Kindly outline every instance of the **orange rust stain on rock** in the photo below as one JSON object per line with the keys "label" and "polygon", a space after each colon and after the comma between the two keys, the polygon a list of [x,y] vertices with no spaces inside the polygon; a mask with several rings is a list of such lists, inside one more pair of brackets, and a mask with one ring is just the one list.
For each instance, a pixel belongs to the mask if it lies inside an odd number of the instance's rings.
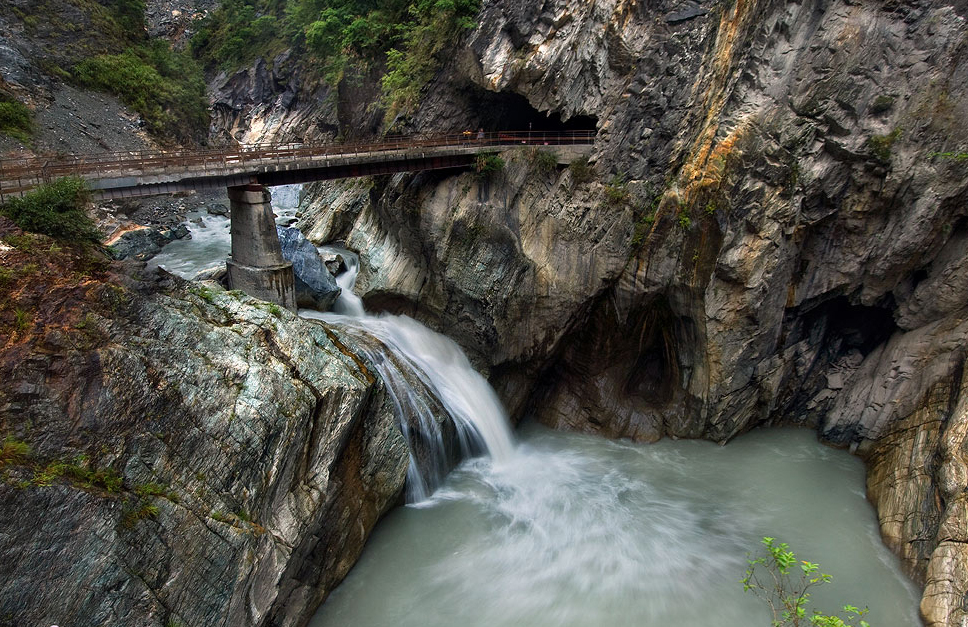
{"label": "orange rust stain on rock", "polygon": [[722,12],[711,63],[712,78],[703,98],[704,118],[699,132],[680,171],[680,186],[682,199],[687,202],[700,190],[708,187],[721,185],[725,172],[727,161],[748,128],[748,124],[742,122],[724,138],[717,139],[722,111],[729,96],[731,77],[735,70],[735,60],[742,51],[738,49],[738,44],[757,13],[757,0],[736,0],[732,10]]}

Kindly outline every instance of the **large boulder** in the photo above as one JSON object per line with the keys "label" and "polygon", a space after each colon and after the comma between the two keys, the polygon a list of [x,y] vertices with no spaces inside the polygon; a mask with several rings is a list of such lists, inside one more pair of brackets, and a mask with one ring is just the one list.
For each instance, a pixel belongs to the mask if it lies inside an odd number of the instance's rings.
{"label": "large boulder", "polygon": [[295,279],[297,306],[325,311],[335,302],[341,291],[332,275],[321,258],[316,248],[298,229],[287,227],[277,227],[283,257],[292,263]]}

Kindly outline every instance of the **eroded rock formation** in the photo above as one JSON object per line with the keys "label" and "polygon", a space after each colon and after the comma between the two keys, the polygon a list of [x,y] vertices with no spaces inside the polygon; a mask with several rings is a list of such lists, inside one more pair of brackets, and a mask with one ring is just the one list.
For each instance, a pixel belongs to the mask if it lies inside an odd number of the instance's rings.
{"label": "eroded rock formation", "polygon": [[[169,276],[161,285],[101,283],[96,277],[71,288],[48,286],[35,307],[44,320],[5,336],[0,359],[0,430],[4,435],[3,480],[0,484],[0,560],[3,564],[0,623],[15,625],[302,625],[354,563],[373,524],[401,495],[410,456],[383,386],[338,330],[295,318],[290,313],[210,285],[188,284]],[[17,286],[17,299],[31,287]],[[30,447],[18,454],[17,442]]]}
{"label": "eroded rock formation", "polygon": [[371,307],[412,313],[460,341],[490,374],[515,416],[531,415],[554,426],[647,440],[668,436],[726,440],[761,423],[793,423],[814,427],[831,444],[850,447],[871,461],[870,495],[880,514],[884,536],[927,590],[922,609],[930,626],[964,623],[965,452],[960,445],[965,417],[963,385],[968,305],[968,235],[968,97],[968,4],[941,0],[910,3],[745,1],[725,2],[487,2],[479,26],[431,85],[419,110],[405,123],[415,130],[439,129],[443,119],[454,128],[597,128],[595,178],[586,183],[575,169],[545,169],[529,147],[506,153],[509,166],[498,175],[397,175],[361,184],[322,185],[301,226],[317,241],[343,239],[363,255],[362,292]]}

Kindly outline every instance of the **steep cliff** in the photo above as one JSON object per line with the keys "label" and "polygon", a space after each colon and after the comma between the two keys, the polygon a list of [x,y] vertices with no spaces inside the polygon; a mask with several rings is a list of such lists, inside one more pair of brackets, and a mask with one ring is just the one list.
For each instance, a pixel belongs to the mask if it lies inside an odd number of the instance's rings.
{"label": "steep cliff", "polygon": [[319,186],[301,225],[317,241],[341,239],[363,254],[363,297],[372,307],[411,313],[458,339],[486,369],[516,416],[530,415],[555,426],[652,441],[665,435],[725,440],[762,423],[792,423],[816,427],[827,442],[853,449],[871,461],[870,495],[879,512],[885,537],[927,589],[922,610],[930,626],[963,623],[965,480],[963,381],[968,314],[968,208],[968,98],[968,4],[959,1],[790,3],[768,0],[712,3],[612,1],[511,3],[498,0],[484,5],[478,25],[431,85],[417,114],[403,122],[415,131],[460,127],[560,129],[593,125],[598,131],[593,181],[574,168],[547,170],[531,149],[509,152],[507,169],[486,179],[470,173],[401,175],[352,184]]}

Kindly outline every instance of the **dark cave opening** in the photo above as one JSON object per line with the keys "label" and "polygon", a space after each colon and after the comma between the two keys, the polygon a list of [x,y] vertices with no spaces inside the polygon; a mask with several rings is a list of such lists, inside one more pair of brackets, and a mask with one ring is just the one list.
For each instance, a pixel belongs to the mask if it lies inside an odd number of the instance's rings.
{"label": "dark cave opening", "polygon": [[563,121],[559,112],[542,113],[533,107],[525,97],[515,93],[497,92],[475,89],[469,99],[470,105],[477,115],[479,126],[488,132],[501,131],[541,131],[552,132],[590,130],[597,130],[598,117],[590,115],[575,115]]}
{"label": "dark cave opening", "polygon": [[845,349],[858,349],[864,356],[884,342],[898,329],[894,319],[892,306],[870,306],[851,304],[846,296],[838,296],[822,304],[808,314],[806,328],[810,328],[817,322],[825,319],[827,339],[842,339]]}
{"label": "dark cave opening", "polygon": [[627,347],[637,353],[631,366],[628,370],[628,377],[623,388],[626,394],[640,398],[655,406],[663,406],[673,400],[679,379],[679,364],[677,359],[679,354],[678,336],[683,332],[679,327],[684,323],[675,316],[666,300],[660,299],[640,314],[638,322],[634,327],[638,329],[638,336]]}

